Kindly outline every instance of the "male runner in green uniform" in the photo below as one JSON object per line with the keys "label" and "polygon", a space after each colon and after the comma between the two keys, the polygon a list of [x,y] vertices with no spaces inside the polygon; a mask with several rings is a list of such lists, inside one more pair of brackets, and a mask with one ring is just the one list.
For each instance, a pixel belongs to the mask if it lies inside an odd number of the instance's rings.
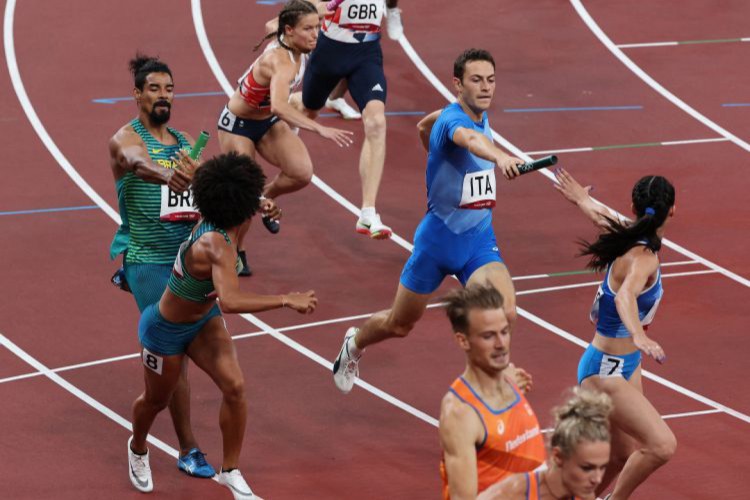
{"label": "male runner in green uniform", "polygon": [[[110,164],[115,180],[122,223],[115,236],[110,249],[111,259],[123,253],[124,274],[127,284],[134,296],[140,311],[159,300],[166,286],[174,260],[180,245],[188,236],[199,215],[193,207],[189,187],[196,164],[179,150],[190,148],[194,141],[189,135],[167,126],[169,120],[173,95],[173,82],[171,72],[166,64],[157,59],[138,54],[129,64],[134,77],[134,96],[139,112],[137,117],[119,129],[109,142]],[[187,379],[187,363],[184,363],[180,380],[169,405],[170,412],[180,446],[179,469],[195,477],[214,477],[215,471],[206,461],[198,446],[190,424],[189,385]]]}

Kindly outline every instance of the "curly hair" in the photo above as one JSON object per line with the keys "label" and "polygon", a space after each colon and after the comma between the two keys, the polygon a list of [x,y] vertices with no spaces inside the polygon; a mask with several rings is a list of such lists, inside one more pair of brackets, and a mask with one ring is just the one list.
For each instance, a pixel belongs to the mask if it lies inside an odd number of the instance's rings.
{"label": "curly hair", "polygon": [[144,86],[147,76],[152,73],[165,73],[172,77],[171,71],[167,64],[155,57],[147,56],[139,52],[137,52],[135,57],[129,61],[129,68],[134,78],[134,86],[140,90],[143,91]]}
{"label": "curly hair", "polygon": [[204,219],[217,227],[225,230],[239,225],[254,215],[258,210],[266,178],[258,164],[248,156],[233,152],[213,157],[201,165],[196,171],[192,182],[193,200]]}

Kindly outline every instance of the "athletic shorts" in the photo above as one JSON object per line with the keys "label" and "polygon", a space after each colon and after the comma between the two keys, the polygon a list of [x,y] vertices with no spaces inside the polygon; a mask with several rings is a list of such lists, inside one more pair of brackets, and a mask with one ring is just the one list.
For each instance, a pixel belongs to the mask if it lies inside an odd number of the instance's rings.
{"label": "athletic shorts", "polygon": [[596,375],[604,378],[621,376],[628,381],[640,364],[641,360],[641,354],[640,349],[625,355],[613,355],[605,353],[590,344],[579,361],[578,370],[578,384],[580,385],[583,380],[589,377]]}
{"label": "athletic shorts", "polygon": [[189,345],[208,321],[214,317],[222,315],[216,303],[205,316],[195,323],[175,323],[168,321],[162,317],[159,311],[159,302],[148,306],[143,312],[139,321],[138,332],[140,342],[142,346],[152,353],[162,355],[175,355],[184,353]]}
{"label": "athletic shorts", "polygon": [[225,106],[220,115],[217,125],[218,129],[248,138],[256,145],[271,127],[280,121],[277,115],[273,115],[267,119],[259,120],[255,120],[239,118],[234,114]]}
{"label": "athletic shorts", "polygon": [[504,263],[491,224],[464,232],[458,235],[450,231],[440,219],[431,214],[427,214],[415,232],[413,253],[405,265],[401,274],[400,283],[409,290],[421,294],[429,294],[439,287],[446,276],[455,275],[464,286],[475,271],[485,265],[492,262]]}
{"label": "athletic shorts", "polygon": [[134,263],[128,264],[125,258],[124,268],[126,280],[135,299],[140,312],[142,313],[147,306],[159,301],[167,285],[168,280],[172,270],[173,264],[156,264]]}
{"label": "athletic shorts", "polygon": [[341,79],[345,78],[348,83],[348,90],[361,112],[370,100],[379,100],[385,103],[387,95],[387,86],[383,68],[383,55],[379,40],[360,43],[349,43],[332,40],[321,33],[315,48],[309,58],[303,80],[302,100],[305,107],[312,110],[322,109],[331,92]]}

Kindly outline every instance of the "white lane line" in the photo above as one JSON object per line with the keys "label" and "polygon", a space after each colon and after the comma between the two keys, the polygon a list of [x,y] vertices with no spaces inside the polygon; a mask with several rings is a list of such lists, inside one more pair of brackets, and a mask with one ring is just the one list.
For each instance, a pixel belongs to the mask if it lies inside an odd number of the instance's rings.
{"label": "white lane line", "polygon": [[[274,329],[279,332],[287,332],[347,322],[368,318],[375,313],[366,313],[357,315],[335,318]],[[138,358],[140,353],[129,354],[60,367],[49,371],[57,373],[130,359]],[[519,291],[515,294],[519,295],[526,295],[564,290],[599,285],[600,281],[589,282]],[[0,379],[0,384],[44,375],[40,372],[31,372]],[[268,335],[268,331],[261,330],[232,336],[233,341]],[[685,276],[716,273],[712,270],[664,274],[662,278],[681,276]],[[692,264],[692,261],[685,261],[662,264],[663,267],[673,265]],[[445,303],[427,304],[428,309],[444,307]],[[548,275],[539,275],[536,277],[545,277]]]}
{"label": "white lane line", "polygon": [[[608,146],[597,146],[580,148],[562,149],[557,149],[538,151],[526,151],[525,155],[541,155],[571,153],[602,151],[609,151],[619,149],[628,149],[642,146],[647,143],[641,144]],[[728,142],[729,139],[722,137],[717,138],[711,138],[687,140],[665,141],[651,143],[651,147],[700,144],[722,142]]]}
{"label": "white lane line", "polygon": [[687,412],[672,414],[662,415],[663,420],[682,418],[696,416],[714,414],[718,413],[722,413],[722,411],[717,409],[713,409],[711,410],[707,410]]}
{"label": "white lane line", "polygon": [[[331,372],[333,364],[318,354],[290,338],[254,316],[249,314],[242,314],[241,316],[269,334],[277,340],[319,364]],[[391,404],[434,426],[438,425],[437,419],[423,412],[358,378],[357,377],[355,384]]]}
{"label": "white lane line", "polygon": [[615,47],[622,48],[635,48],[654,47],[675,46],[680,44],[675,41],[670,42],[661,42],[643,43],[623,44],[619,44]]}
{"label": "white lane line", "polygon": [[[559,291],[600,285],[603,281],[599,280],[597,281],[585,282],[566,285],[554,286],[520,291],[516,291],[517,296]],[[678,273],[662,274],[662,278],[685,276],[708,274],[714,274],[717,272],[713,270],[701,270],[698,271]]]}
{"label": "white lane line", "polygon": [[669,91],[634,63],[621,49],[617,47],[598,25],[585,8],[580,0],[569,0],[583,21],[606,48],[629,69],[653,89],[686,113],[720,135],[727,138],[744,150],[750,152],[750,144],[736,136],[703,115]]}
{"label": "white lane line", "polygon": [[[412,47],[406,36],[402,36],[398,41],[405,52],[427,80],[450,102],[454,102],[455,98],[441,82],[435,76]],[[661,241],[665,246],[693,260],[698,261],[704,265],[745,286],[750,288],[750,280],[724,268],[665,238]],[[532,159],[520,149],[492,129],[493,138],[507,150],[525,161],[529,161]],[[597,203],[619,217],[628,218],[594,198],[591,199]],[[536,171],[556,183],[554,174],[545,169]]]}
{"label": "white lane line", "polygon": [[[106,406],[102,404],[55,373],[39,361],[34,358],[15,344],[2,334],[0,334],[0,344],[55,383],[76,397],[130,432],[132,432],[132,426],[130,422]],[[148,442],[175,458],[178,458],[178,451],[159,439],[149,434],[147,438]]]}
{"label": "white lane line", "polygon": [[[705,410],[680,413],[673,414],[661,415],[661,418],[664,420],[684,418],[721,413],[723,413],[719,410],[715,409]],[[541,433],[548,434],[554,431],[554,428],[549,427],[541,430]]]}
{"label": "white lane line", "polygon": [[4,16],[4,45],[6,61],[14,90],[21,105],[30,123],[41,140],[50,153],[67,174],[84,193],[112,218],[119,224],[120,220],[118,213],[101,198],[94,190],[78,173],[63,154],[49,135],[35,111],[26,92],[18,67],[15,51],[13,32],[14,28],[14,15],[16,0],[7,0]]}

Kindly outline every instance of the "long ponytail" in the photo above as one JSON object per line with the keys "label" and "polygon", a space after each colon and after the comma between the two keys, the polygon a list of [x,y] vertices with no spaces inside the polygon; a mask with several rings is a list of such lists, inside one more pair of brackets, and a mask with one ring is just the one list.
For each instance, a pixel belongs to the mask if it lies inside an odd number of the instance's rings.
{"label": "long ponytail", "polygon": [[661,247],[661,239],[657,234],[658,228],[662,226],[675,202],[675,190],[671,183],[665,178],[661,176],[645,176],[636,183],[632,192],[632,202],[637,218],[633,223],[629,224],[607,217],[608,228],[593,242],[580,241],[582,250],[580,255],[591,255],[588,265],[591,269],[602,271],[616,259],[641,242],[645,242],[645,246],[656,253]]}

